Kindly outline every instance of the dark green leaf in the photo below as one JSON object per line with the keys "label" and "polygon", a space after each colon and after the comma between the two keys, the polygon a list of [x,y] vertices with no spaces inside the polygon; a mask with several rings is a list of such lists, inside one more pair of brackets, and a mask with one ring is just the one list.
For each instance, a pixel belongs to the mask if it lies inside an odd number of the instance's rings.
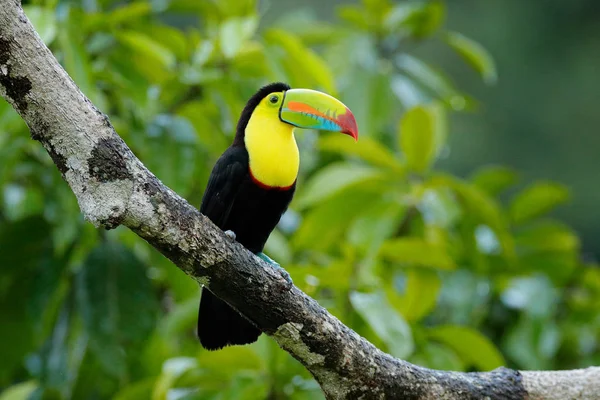
{"label": "dark green leaf", "polygon": [[144,266],[129,250],[116,243],[105,242],[92,251],[78,275],[78,301],[85,330],[90,338],[90,347],[107,372],[123,378],[127,369],[127,357],[132,356],[154,328],[158,307],[158,303],[153,291]]}

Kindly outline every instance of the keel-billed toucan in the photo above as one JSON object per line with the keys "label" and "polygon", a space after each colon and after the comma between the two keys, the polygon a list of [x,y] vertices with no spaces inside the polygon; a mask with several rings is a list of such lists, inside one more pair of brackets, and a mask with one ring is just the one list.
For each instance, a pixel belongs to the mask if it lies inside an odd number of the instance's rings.
{"label": "keel-billed toucan", "polygon": [[[199,210],[221,229],[228,233],[249,250],[266,260],[278,265],[262,253],[266,241],[293,197],[299,166],[299,154],[294,135],[294,127],[341,132],[357,139],[358,133],[354,116],[346,106],[336,99],[321,92],[305,89],[292,89],[284,83],[273,83],[263,87],[251,97],[241,114],[233,144],[220,156],[213,169]],[[228,345],[247,344],[256,341],[262,332],[205,287],[201,297],[198,321],[198,336],[203,347],[210,350],[216,350]]]}

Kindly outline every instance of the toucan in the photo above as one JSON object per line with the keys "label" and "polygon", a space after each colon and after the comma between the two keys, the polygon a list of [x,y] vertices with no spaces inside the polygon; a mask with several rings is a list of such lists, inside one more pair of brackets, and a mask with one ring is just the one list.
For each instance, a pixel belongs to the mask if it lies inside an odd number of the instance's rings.
{"label": "toucan", "polygon": [[[287,84],[276,82],[262,87],[249,99],[240,116],[233,142],[219,158],[213,168],[201,204],[200,211],[222,230],[249,250],[276,267],[282,268],[262,252],[270,234],[287,208],[294,194],[299,167],[299,153],[294,134],[294,128],[301,128],[340,132],[358,140],[358,130],[354,116],[344,104],[330,95],[310,89],[292,89]],[[197,332],[202,346],[208,350],[217,350],[229,345],[241,345],[255,342],[262,333],[253,324],[204,286],[202,291],[199,309]],[[283,276],[291,283],[290,275],[283,271]]]}

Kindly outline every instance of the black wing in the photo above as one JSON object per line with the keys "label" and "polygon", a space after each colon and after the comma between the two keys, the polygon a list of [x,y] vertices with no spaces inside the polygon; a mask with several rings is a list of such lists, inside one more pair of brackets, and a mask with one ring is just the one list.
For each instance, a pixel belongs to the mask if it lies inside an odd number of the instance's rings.
{"label": "black wing", "polygon": [[206,216],[221,229],[226,223],[242,181],[248,176],[248,155],[246,150],[242,147],[235,146],[227,149],[218,160],[213,168],[201,203],[200,212]]}

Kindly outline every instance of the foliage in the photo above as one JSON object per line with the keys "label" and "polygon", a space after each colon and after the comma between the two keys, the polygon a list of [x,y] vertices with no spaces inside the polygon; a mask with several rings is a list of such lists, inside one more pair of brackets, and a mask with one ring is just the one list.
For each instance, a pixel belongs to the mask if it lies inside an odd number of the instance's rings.
{"label": "foliage", "polygon": [[[110,117],[119,134],[162,181],[195,204],[199,204],[212,165],[231,140],[237,117],[247,98],[260,84],[281,79],[296,87],[318,88],[340,97],[355,113],[362,134],[358,146],[343,137],[308,132],[298,133],[303,163],[298,194],[267,246],[267,253],[287,267],[296,284],[356,331],[384,350],[426,367],[457,370],[486,370],[502,365],[524,369],[574,368],[599,363],[600,269],[580,260],[578,235],[547,213],[568,199],[568,190],[555,182],[539,182],[517,191],[518,173],[502,166],[486,166],[464,179],[436,170],[436,161],[447,152],[448,114],[475,109],[476,101],[460,91],[446,74],[406,51],[410,44],[433,41],[447,44],[490,84],[497,80],[494,63],[483,47],[468,37],[442,29],[446,7],[442,1],[393,3],[385,0],[365,0],[359,5],[339,7],[337,21],[329,23],[292,12],[269,27],[261,23],[257,2],[250,0],[207,1],[159,0],[134,2],[39,0],[26,4],[26,12],[42,37],[86,95]],[[0,332],[0,399],[188,399],[323,398],[317,385],[299,364],[263,335],[257,344],[210,353],[201,349],[194,335],[199,286],[128,230],[98,231],[83,221],[73,195],[40,145],[28,139],[26,126],[5,102],[0,102],[0,306],[3,323]]]}

